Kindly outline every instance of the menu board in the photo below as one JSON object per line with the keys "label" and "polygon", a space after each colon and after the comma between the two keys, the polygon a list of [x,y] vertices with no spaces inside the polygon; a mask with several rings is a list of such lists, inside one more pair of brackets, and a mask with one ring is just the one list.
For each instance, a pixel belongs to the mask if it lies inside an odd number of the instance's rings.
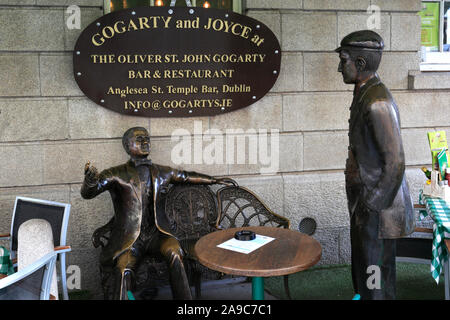
{"label": "menu board", "polygon": [[440,4],[437,2],[422,2],[422,11],[418,13],[421,17],[421,42],[422,46],[429,47],[430,51],[439,51],[439,26]]}

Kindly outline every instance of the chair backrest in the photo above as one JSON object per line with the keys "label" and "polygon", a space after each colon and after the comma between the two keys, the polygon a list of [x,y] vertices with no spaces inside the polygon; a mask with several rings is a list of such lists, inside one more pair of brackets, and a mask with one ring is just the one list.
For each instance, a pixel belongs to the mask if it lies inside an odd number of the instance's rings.
{"label": "chair backrest", "polygon": [[66,243],[67,228],[70,212],[70,204],[56,202],[44,200],[22,197],[16,197],[11,227],[11,242],[10,247],[13,252],[17,251],[17,238],[18,230],[21,224],[31,219],[43,219],[49,222],[52,228],[54,243],[55,246],[64,246]]}
{"label": "chair backrest", "polygon": [[290,227],[290,220],[277,214],[272,211],[252,192],[245,188],[236,186],[226,186],[217,191],[219,214],[216,224],[216,228],[225,229],[236,227],[259,226],[279,227],[288,228]]}
{"label": "chair backrest", "polygon": [[[41,219],[31,219],[23,223],[22,223],[18,231],[17,264],[17,270],[20,271],[32,264],[47,254],[54,251],[55,246],[54,245],[52,230],[50,223],[48,221]],[[52,280],[50,289],[50,293],[58,300],[58,291],[56,269],[54,268],[52,276]]]}
{"label": "chair backrest", "polygon": [[0,280],[0,300],[48,300],[50,295],[51,273],[54,268],[57,252],[51,252],[33,263],[22,270]]}
{"label": "chair backrest", "polygon": [[202,236],[207,234],[213,230],[218,216],[215,196],[211,189],[205,185],[190,185],[173,185],[168,192],[165,201],[165,208],[166,214],[169,220],[171,232],[180,240],[187,240],[198,239]]}

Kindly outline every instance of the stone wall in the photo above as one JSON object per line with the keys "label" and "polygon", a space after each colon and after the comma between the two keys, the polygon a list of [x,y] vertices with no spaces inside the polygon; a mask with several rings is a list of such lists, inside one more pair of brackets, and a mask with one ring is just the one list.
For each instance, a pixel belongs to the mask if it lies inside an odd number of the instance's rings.
{"label": "stone wall", "polygon": [[171,133],[180,127],[194,133],[195,128],[224,130],[228,128],[253,129],[276,129],[280,131],[280,169],[274,175],[260,175],[261,165],[238,164],[182,165],[187,169],[200,171],[212,175],[233,177],[242,185],[254,190],[273,210],[291,219],[294,230],[303,217],[314,217],[319,224],[315,236],[323,246],[322,264],[349,263],[349,224],[345,195],[343,170],[346,158],[349,109],[352,97],[352,86],[344,85],[337,69],[339,58],[333,51],[348,32],[366,28],[367,8],[372,4],[381,7],[381,34],[387,44],[379,74],[391,89],[400,109],[408,168],[407,173],[415,200],[424,178],[418,167],[431,164],[425,132],[435,129],[447,129],[450,125],[444,115],[449,107],[448,76],[419,73],[420,19],[416,14],[420,7],[420,0],[246,0],[246,13],[268,25],[278,37],[283,51],[282,68],[279,79],[269,94],[253,106],[218,117],[179,119],[147,119],[117,114],[96,105],[85,97],[74,82],[72,67],[72,49],[81,30],[68,30],[65,23],[67,5],[77,4],[81,7],[82,29],[103,14],[103,0],[0,0],[0,98],[0,217],[4,231],[9,230],[15,196],[20,195],[70,203],[72,207],[67,241],[74,249],[68,256],[68,264],[80,265],[82,273],[82,289],[90,290],[97,296],[100,292],[97,262],[99,251],[92,247],[90,239],[93,231],[108,221],[113,212],[108,193],[91,200],[83,200],[79,193],[85,162],[89,160],[100,170],[128,160],[121,147],[121,135],[130,126],[145,126],[152,135],[152,160],[157,163],[170,164],[172,146]]}

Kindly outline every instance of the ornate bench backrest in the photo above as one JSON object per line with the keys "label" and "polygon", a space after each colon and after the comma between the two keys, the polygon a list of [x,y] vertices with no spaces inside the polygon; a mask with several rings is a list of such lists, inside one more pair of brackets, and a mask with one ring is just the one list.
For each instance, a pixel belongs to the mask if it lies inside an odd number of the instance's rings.
{"label": "ornate bench backrest", "polygon": [[276,214],[267,207],[254,193],[243,187],[231,186],[220,188],[217,192],[219,215],[216,225],[217,228],[224,229],[236,227],[259,226],[278,227],[289,228],[290,224],[289,219]]}
{"label": "ornate bench backrest", "polygon": [[202,236],[207,234],[214,230],[218,216],[217,207],[215,196],[211,189],[205,185],[173,185],[167,194],[165,202],[165,210],[170,223],[171,232],[181,241],[192,240],[198,239]]}

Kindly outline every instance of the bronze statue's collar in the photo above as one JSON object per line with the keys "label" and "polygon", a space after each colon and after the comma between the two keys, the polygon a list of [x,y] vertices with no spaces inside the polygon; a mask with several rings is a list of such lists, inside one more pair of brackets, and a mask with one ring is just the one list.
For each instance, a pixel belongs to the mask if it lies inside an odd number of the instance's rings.
{"label": "bronze statue's collar", "polygon": [[364,82],[359,86],[355,86],[354,92],[354,96],[356,97],[358,96],[360,100],[364,95],[367,90],[367,89],[380,82],[381,81],[378,75],[378,74],[375,73],[373,77],[370,78]]}
{"label": "bronze statue's collar", "polygon": [[134,165],[132,166],[137,167],[141,165],[146,165],[150,166],[152,165],[152,161],[150,159],[144,158],[146,159],[131,159],[129,160],[129,164]]}

